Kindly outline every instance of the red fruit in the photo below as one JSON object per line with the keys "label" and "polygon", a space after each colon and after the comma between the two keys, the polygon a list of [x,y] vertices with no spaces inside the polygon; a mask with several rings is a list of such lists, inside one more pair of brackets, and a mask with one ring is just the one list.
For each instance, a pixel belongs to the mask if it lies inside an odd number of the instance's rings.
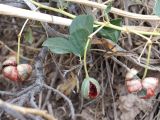
{"label": "red fruit", "polygon": [[143,78],[142,84],[143,88],[148,89],[150,89],[155,90],[158,85],[158,79],[153,77],[148,77],[144,79]]}
{"label": "red fruit", "polygon": [[3,75],[7,78],[13,81],[17,81],[18,79],[18,75],[17,68],[14,66],[6,66],[3,70]]}
{"label": "red fruit", "polygon": [[10,57],[6,60],[3,62],[2,67],[2,71],[4,76],[9,79],[13,81],[22,81],[26,80],[30,77],[32,70],[32,69],[31,65],[27,64],[21,64],[17,66],[16,60],[15,56],[12,56]]}
{"label": "red fruit", "polygon": [[142,89],[142,85],[140,79],[134,79],[136,80],[132,80],[126,81],[126,83],[127,89],[129,93],[136,92],[140,91]]}
{"label": "red fruit", "polygon": [[127,89],[129,93],[136,92],[140,91],[142,88],[141,80],[137,78],[136,74],[139,72],[135,69],[133,68],[129,71],[128,71],[125,78],[126,82]]}
{"label": "red fruit", "polygon": [[100,86],[97,80],[93,78],[88,77],[84,79],[82,83],[81,89],[81,93],[84,98],[89,99],[94,99],[99,96],[100,92]]}
{"label": "red fruit", "polygon": [[97,89],[95,85],[91,82],[90,83],[89,90],[89,94],[90,98],[94,99],[95,98],[97,97],[99,93],[97,93]]}
{"label": "red fruit", "polygon": [[11,56],[6,60],[4,61],[2,65],[3,67],[8,66],[16,66],[17,65],[16,61],[16,57],[15,56]]}
{"label": "red fruit", "polygon": [[155,95],[155,91],[158,85],[158,79],[153,77],[149,77],[145,78],[142,82],[142,86],[146,91],[146,95],[143,97],[141,98],[147,99]]}
{"label": "red fruit", "polygon": [[155,90],[149,89],[146,90],[146,95],[140,98],[147,99],[148,99],[155,95]]}
{"label": "red fruit", "polygon": [[27,64],[21,64],[17,66],[18,76],[21,81],[27,80],[30,76],[32,71],[32,69],[31,65]]}

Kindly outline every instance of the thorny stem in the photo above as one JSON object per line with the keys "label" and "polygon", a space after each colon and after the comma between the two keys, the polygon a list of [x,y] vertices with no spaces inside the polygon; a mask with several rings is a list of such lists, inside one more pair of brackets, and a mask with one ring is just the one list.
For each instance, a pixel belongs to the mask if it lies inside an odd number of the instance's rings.
{"label": "thorny stem", "polygon": [[100,27],[94,32],[88,36],[88,39],[85,46],[84,51],[84,68],[86,76],[87,79],[89,76],[87,68],[87,61],[86,63],[87,56],[87,52],[89,44],[92,39],[92,37],[104,27],[104,25],[103,25]]}
{"label": "thorny stem", "polygon": [[19,64],[20,58],[20,51],[21,37],[22,33],[29,19],[27,19],[23,25],[19,34],[18,35],[18,42],[17,55],[17,64]]}

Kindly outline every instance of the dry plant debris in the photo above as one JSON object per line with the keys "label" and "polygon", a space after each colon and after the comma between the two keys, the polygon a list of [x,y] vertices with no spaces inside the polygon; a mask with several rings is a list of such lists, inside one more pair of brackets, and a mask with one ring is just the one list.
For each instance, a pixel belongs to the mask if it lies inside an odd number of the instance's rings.
{"label": "dry plant debris", "polygon": [[145,112],[152,109],[152,104],[149,102],[139,98],[136,95],[130,94],[126,96],[121,96],[119,99],[118,104],[118,108],[119,108],[121,113],[120,118],[122,120],[126,120],[130,119],[131,120],[135,120],[136,116],[142,111]]}
{"label": "dry plant debris", "polygon": [[[93,0],[41,0],[37,1],[33,0],[0,0],[0,119],[5,120],[11,120],[15,119],[24,120],[102,120],[160,120],[159,102],[160,96],[160,90],[158,81],[160,78],[160,45],[160,16],[160,9],[159,11],[160,0]],[[16,55],[15,64],[26,64],[32,66],[32,74],[28,76],[23,82],[17,82],[11,81],[4,74],[4,69],[7,65],[2,63],[12,55]],[[128,79],[125,75],[134,68],[138,69],[138,74],[135,74]],[[15,65],[10,65],[16,69]],[[137,82],[139,85],[137,88]],[[127,91],[127,86],[129,91]]]}

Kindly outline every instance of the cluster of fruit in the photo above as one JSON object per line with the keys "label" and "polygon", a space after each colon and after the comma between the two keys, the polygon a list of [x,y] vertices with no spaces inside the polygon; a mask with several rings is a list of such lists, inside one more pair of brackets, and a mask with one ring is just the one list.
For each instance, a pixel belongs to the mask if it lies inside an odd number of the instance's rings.
{"label": "cluster of fruit", "polygon": [[126,76],[125,80],[126,78],[126,84],[128,92],[131,93],[137,92],[142,97],[140,98],[148,99],[155,95],[155,91],[158,85],[158,78],[152,77],[147,77],[142,80],[139,78],[137,76],[138,71],[136,69],[132,68],[129,72],[127,72]]}
{"label": "cluster of fruit", "polygon": [[22,82],[28,79],[30,76],[32,72],[32,66],[28,64],[18,64],[17,66],[16,57],[14,56],[10,56],[9,58],[2,63],[2,72],[3,76],[7,78],[12,81],[17,81]]}
{"label": "cluster of fruit", "polygon": [[[143,96],[140,97],[146,99],[150,98],[155,95],[155,91],[158,85],[158,79],[154,77],[147,77],[142,80],[139,78],[137,76],[138,71],[137,70],[132,68],[129,72],[127,72],[125,80],[126,82],[127,89],[129,93],[138,93],[142,95],[143,92]],[[12,81],[22,82],[28,79],[30,76],[32,72],[32,66],[28,64],[18,64],[17,66],[16,57],[14,56],[12,56],[10,57],[2,63],[2,72],[4,76],[5,77]],[[81,93],[83,97],[88,99],[91,98],[93,99],[97,97],[100,93],[100,86],[98,82],[93,78],[87,77],[89,78],[84,79],[84,80],[81,87]]]}

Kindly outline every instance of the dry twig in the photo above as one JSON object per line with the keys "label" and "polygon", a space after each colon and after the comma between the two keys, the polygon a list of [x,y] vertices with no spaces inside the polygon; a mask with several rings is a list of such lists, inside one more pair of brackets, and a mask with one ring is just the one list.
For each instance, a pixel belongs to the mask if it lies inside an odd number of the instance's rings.
{"label": "dry twig", "polygon": [[[156,20],[156,21],[160,20],[160,17],[153,15],[143,15],[129,12],[125,11],[112,7],[110,12],[118,15],[134,19],[149,20]],[[72,3],[77,3],[93,7],[98,8],[104,10],[105,10],[107,6],[106,5],[91,1],[85,0],[66,0],[64,1],[74,2]]]}
{"label": "dry twig", "polygon": [[36,20],[50,23],[54,24],[63,25],[69,26],[71,24],[72,20],[70,19],[59,17],[58,16],[54,16],[47,14],[37,12],[23,9],[10,6],[6,5],[0,4],[0,14],[4,15],[8,15],[16,17],[26,18]]}
{"label": "dry twig", "polygon": [[54,117],[47,113],[47,111],[41,110],[30,108],[23,107],[11,104],[8,103],[3,101],[0,99],[0,105],[3,109],[3,107],[7,107],[8,108],[19,112],[23,114],[31,114],[38,115],[48,120],[58,120],[54,118]]}

